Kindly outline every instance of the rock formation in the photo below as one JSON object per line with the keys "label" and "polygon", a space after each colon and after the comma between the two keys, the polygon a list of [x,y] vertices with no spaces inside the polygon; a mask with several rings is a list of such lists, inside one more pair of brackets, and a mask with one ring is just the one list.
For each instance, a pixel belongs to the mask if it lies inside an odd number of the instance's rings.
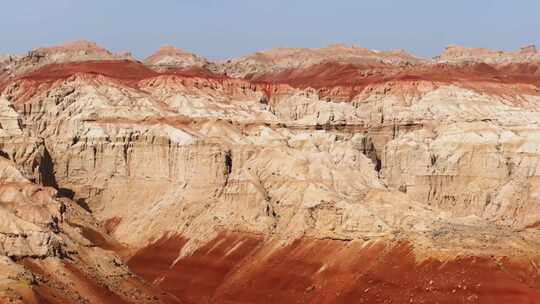
{"label": "rock formation", "polygon": [[115,55],[89,42],[37,50],[47,59],[32,60],[34,55],[9,57],[0,76],[0,257],[0,299],[33,303],[80,302],[245,303],[406,303],[535,303],[540,301],[540,125],[540,74],[535,49],[529,46],[514,54],[451,46],[435,60],[420,59],[400,51],[383,52],[337,45],[321,49],[277,49],[223,62],[213,62],[168,46],[142,62]]}
{"label": "rock formation", "polygon": [[334,44],[324,48],[316,49],[294,48],[279,48],[255,53],[239,59],[235,59],[215,64],[209,68],[232,77],[252,77],[273,72],[279,72],[308,67],[314,65],[327,63],[344,65],[349,64],[369,69],[390,65],[396,66],[410,65],[424,61],[409,54],[402,50],[396,50],[380,52],[381,51],[371,50],[354,45],[350,47],[339,44]]}
{"label": "rock formation", "polygon": [[161,48],[152,55],[144,60],[144,64],[150,67],[159,71],[165,71],[169,69],[175,69],[200,68],[204,67],[206,65],[210,64],[208,60],[191,53],[189,53],[181,49],[168,45]]}
{"label": "rock formation", "polygon": [[537,51],[535,45],[528,45],[521,47],[519,52],[494,51],[489,49],[481,48],[468,48],[456,45],[449,45],[439,57],[440,61],[451,62],[460,62],[465,61],[482,62],[498,64],[506,63],[527,62],[531,62],[533,61],[538,62],[540,59],[540,55]]}
{"label": "rock formation", "polygon": [[[86,302],[99,303],[157,303],[167,301],[176,301],[174,297],[170,296],[154,287],[132,273],[115,252],[121,253],[127,249],[106,235],[88,211],[83,209],[73,201],[59,194],[58,190],[33,184],[21,174],[10,160],[2,157],[0,161],[0,234],[0,298],[3,303],[82,303]],[[41,166],[45,165],[43,160]]]}

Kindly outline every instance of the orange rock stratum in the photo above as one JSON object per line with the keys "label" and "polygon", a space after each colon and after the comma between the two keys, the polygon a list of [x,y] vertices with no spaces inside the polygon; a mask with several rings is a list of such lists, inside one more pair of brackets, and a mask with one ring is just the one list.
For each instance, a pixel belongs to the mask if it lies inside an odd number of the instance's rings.
{"label": "orange rock stratum", "polygon": [[540,53],[530,44],[513,53],[450,45],[435,59],[418,58],[402,50],[376,51],[356,46],[333,45],[319,49],[275,49],[225,61],[212,61],[169,45],[140,62],[127,53],[117,55],[91,42],[79,41],[59,46],[38,48],[25,55],[0,56],[0,303],[500,303],[540,303]]}

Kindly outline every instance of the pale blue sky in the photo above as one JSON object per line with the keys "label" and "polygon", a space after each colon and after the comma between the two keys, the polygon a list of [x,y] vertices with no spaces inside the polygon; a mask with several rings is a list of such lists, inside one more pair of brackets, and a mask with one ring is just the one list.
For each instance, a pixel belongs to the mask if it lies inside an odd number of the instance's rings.
{"label": "pale blue sky", "polygon": [[438,54],[447,44],[458,44],[507,50],[513,50],[524,44],[531,43],[540,44],[540,0],[454,0],[448,1],[422,0],[379,0],[375,1],[349,0],[283,0],[265,1],[243,0],[156,0],[152,1],[134,0],[10,0],[3,3],[0,12],[0,53],[21,53],[35,47],[51,45],[73,40],[84,39],[94,41],[113,51],[130,51],[139,58],[143,58],[162,45],[171,44],[213,59],[220,59],[240,56],[251,52],[280,46],[299,47],[320,47],[332,43],[358,44],[365,47],[380,50],[401,48],[420,56],[431,57]]}

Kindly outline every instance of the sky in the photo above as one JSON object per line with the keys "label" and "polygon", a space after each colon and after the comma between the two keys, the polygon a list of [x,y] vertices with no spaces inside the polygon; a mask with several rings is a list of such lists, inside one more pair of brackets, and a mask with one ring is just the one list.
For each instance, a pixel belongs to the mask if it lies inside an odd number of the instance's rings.
{"label": "sky", "polygon": [[356,44],[370,49],[385,50],[401,48],[420,57],[432,57],[439,54],[448,44],[455,44],[504,50],[515,50],[526,44],[533,43],[540,46],[540,1],[536,0],[400,0],[277,0],[267,1],[245,0],[91,0],[10,0],[3,3],[0,12],[0,54],[24,53],[34,48],[83,39],[93,41],[114,52],[129,51],[142,60],[163,45],[170,44],[212,59],[224,59],[242,56],[256,51],[277,47],[322,47],[333,43]]}

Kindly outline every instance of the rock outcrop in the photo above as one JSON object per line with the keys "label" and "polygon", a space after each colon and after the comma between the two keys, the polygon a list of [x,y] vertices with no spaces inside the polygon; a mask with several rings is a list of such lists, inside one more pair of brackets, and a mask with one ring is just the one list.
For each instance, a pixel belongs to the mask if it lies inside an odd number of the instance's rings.
{"label": "rock outcrop", "polygon": [[444,62],[456,63],[463,62],[483,62],[493,64],[518,63],[519,62],[538,62],[540,59],[540,55],[537,51],[535,45],[528,45],[521,47],[518,52],[512,52],[498,51],[482,48],[468,48],[457,45],[450,45],[445,50],[438,58],[440,60]]}
{"label": "rock outcrop", "polygon": [[25,56],[6,56],[4,59],[0,58],[0,86],[5,78],[11,78],[19,76],[50,64],[57,64],[90,61],[109,61],[124,60],[133,61],[135,60],[130,53],[115,54],[99,46],[95,43],[83,40],[80,40],[56,46],[39,48],[29,51]]}
{"label": "rock outcrop", "polygon": [[104,233],[91,214],[69,199],[61,196],[56,189],[37,185],[29,181],[16,169],[11,161],[2,157],[0,161],[0,255],[0,301],[8,303],[157,303],[167,299],[167,296],[132,273],[114,251],[121,252],[123,247]]}
{"label": "rock outcrop", "polygon": [[[439,59],[423,60],[400,51],[380,52],[356,47],[332,46],[321,49],[277,49],[225,62],[212,62],[168,46],[142,63],[119,58],[88,43],[51,49],[83,57],[57,57],[46,64],[10,65],[10,75],[0,83],[0,149],[6,165],[0,172],[0,203],[7,208],[1,226],[8,233],[1,247],[10,283],[25,289],[6,288],[6,297],[44,297],[50,302],[58,285],[82,274],[85,279],[70,287],[70,294],[94,303],[109,302],[234,303],[316,302],[321,303],[369,303],[410,302],[533,303],[540,300],[540,237],[539,164],[540,78],[533,48],[499,56],[490,50],[447,49]],[[51,277],[55,268],[64,269],[49,285],[31,284],[33,278]],[[111,291],[96,298],[86,291],[99,286]]]}
{"label": "rock outcrop", "polygon": [[202,68],[207,65],[210,64],[208,60],[191,53],[189,53],[181,49],[167,45],[169,46],[164,46],[158,50],[152,55],[144,60],[145,65],[149,66],[158,71],[166,71],[170,69],[179,69],[198,68]]}
{"label": "rock outcrop", "polygon": [[229,76],[234,77],[245,77],[252,78],[264,74],[294,70],[327,63],[347,65],[349,64],[371,68],[390,66],[404,66],[416,64],[423,62],[423,60],[408,54],[404,50],[381,51],[371,50],[354,45],[350,47],[339,44],[335,44],[324,48],[316,49],[294,48],[279,48],[255,53],[242,58],[230,60],[225,62],[218,63],[210,68],[219,73],[224,73]]}

